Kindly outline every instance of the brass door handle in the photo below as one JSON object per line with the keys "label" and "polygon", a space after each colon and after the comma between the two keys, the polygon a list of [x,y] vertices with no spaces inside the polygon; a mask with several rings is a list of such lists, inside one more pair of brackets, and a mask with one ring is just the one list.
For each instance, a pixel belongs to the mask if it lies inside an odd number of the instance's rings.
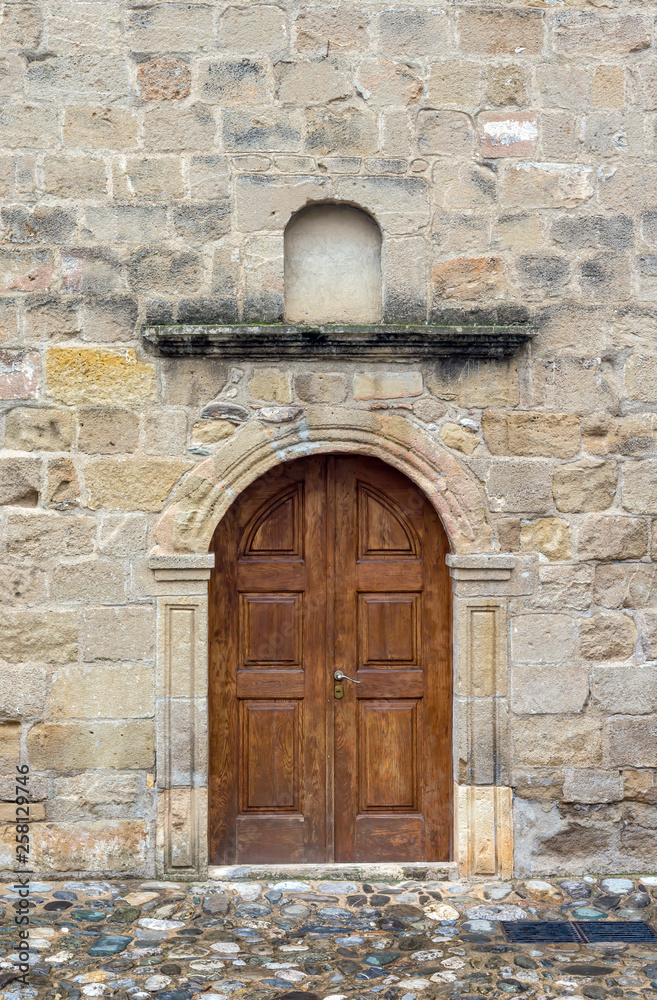
{"label": "brass door handle", "polygon": [[335,670],[334,675],[335,680],[339,681],[346,680],[356,684],[360,684],[360,681],[349,677],[342,672],[343,671],[339,670]]}

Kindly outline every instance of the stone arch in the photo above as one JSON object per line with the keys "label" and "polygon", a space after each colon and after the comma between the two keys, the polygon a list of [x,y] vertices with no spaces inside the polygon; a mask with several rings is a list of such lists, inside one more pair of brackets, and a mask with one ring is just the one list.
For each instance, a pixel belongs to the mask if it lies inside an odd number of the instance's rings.
{"label": "stone arch", "polygon": [[155,529],[156,555],[207,552],[215,528],[235,498],[253,481],[280,463],[308,455],[324,453],[347,453],[368,455],[379,458],[408,476],[425,494],[440,516],[455,554],[488,553],[493,552],[493,534],[482,489],[474,478],[425,426],[413,417],[344,407],[309,406],[303,410],[274,412],[278,422],[253,417],[219,445],[214,454],[186,475],[175,490]]}
{"label": "stone arch", "polygon": [[334,201],[309,204],[292,216],[286,226],[284,236],[284,291],[285,317],[288,322],[303,323],[379,323],[382,318],[382,277],[381,260],[382,234],[380,226],[370,214],[353,205]]}

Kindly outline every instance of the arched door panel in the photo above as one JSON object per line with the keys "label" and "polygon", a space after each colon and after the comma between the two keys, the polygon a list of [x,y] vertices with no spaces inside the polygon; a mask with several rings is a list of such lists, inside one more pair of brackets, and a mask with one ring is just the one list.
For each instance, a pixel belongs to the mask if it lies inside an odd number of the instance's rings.
{"label": "arched door panel", "polygon": [[[285,465],[252,485],[233,505],[214,535],[216,562],[210,587],[210,861],[216,863],[444,860],[450,856],[451,752],[450,585],[444,559],[448,542],[436,514],[414,484],[374,458],[320,456]],[[336,669],[353,679],[336,684]]]}

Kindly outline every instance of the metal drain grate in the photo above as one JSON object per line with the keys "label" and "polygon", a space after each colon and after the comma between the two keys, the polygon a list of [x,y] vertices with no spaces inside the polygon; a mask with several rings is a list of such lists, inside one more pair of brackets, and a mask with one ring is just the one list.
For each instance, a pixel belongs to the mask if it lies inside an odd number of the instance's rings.
{"label": "metal drain grate", "polygon": [[607,922],[589,921],[513,921],[502,921],[501,925],[506,939],[513,943],[553,942],[598,943],[611,942],[628,943],[657,941],[657,932],[644,921],[611,921]]}

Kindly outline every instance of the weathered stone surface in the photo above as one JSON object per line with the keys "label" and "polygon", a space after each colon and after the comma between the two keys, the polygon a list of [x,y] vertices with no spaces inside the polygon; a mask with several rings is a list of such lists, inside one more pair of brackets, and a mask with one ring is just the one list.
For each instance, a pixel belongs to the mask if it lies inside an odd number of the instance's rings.
{"label": "weathered stone surface", "polygon": [[30,729],[27,739],[28,759],[33,767],[43,770],[66,770],[94,768],[151,768],[154,763],[154,734],[152,720],[135,720],[114,722],[106,721],[82,723],[78,722],[46,722],[37,724]]}
{"label": "weathered stone surface", "polygon": [[11,350],[1,350],[0,355],[0,399],[26,399],[35,397],[39,386],[40,372],[40,360],[38,355],[34,352]]}
{"label": "weathered stone surface", "polygon": [[166,56],[162,56],[140,63],[138,68],[137,79],[140,96],[142,100],[179,100],[189,96],[191,88],[191,72],[188,65],[184,61]]}
{"label": "weathered stone surface", "polygon": [[389,373],[361,373],[354,376],[353,391],[355,400],[384,399],[390,399],[416,396],[422,394],[422,377],[420,373],[413,372],[405,373],[387,372]]}
{"label": "weathered stone surface", "polygon": [[95,719],[152,717],[154,712],[152,667],[141,664],[95,664],[91,666],[67,666],[53,672],[49,704],[51,717],[56,718],[76,718]]}
{"label": "weathered stone surface", "polygon": [[122,819],[90,822],[53,824],[47,823],[34,824],[31,831],[35,862],[41,872],[84,871],[106,870],[120,874],[137,874],[143,872],[147,849],[148,827],[144,821]]}
{"label": "weathered stone surface", "polygon": [[532,513],[543,513],[551,506],[551,467],[545,462],[529,459],[525,460],[507,459],[492,461],[486,481],[486,490],[492,510],[507,512]]}
{"label": "weathered stone surface", "polygon": [[559,663],[572,657],[575,651],[577,633],[573,619],[567,615],[527,614],[514,617],[511,622],[511,648],[514,661],[535,663]]}
{"label": "weathered stone surface", "polygon": [[501,411],[489,409],[482,416],[482,431],[487,445],[492,454],[539,456],[554,456],[560,458],[571,458],[579,451],[579,420],[572,414],[563,414]]}
{"label": "weathered stone surface", "polygon": [[627,715],[642,715],[657,712],[657,667],[651,664],[628,664],[622,663],[594,667],[591,673],[591,687],[594,703],[609,714],[616,714],[620,711]]}
{"label": "weathered stone surface", "polygon": [[41,666],[15,665],[0,665],[0,719],[7,720],[21,720],[41,716],[45,710],[47,678],[46,672]]}
{"label": "weathered stone surface", "polygon": [[621,800],[624,796],[623,781],[618,771],[607,771],[591,768],[569,768],[565,770],[563,790],[563,798],[565,802],[576,802],[586,804],[593,804],[613,802]]}
{"label": "weathered stone surface", "polygon": [[585,705],[589,694],[588,667],[569,662],[562,664],[551,664],[548,668],[540,663],[520,664],[514,665],[511,672],[511,692],[510,703],[512,711],[517,715],[537,715],[581,712]]}
{"label": "weathered stone surface", "polygon": [[512,720],[512,738],[514,759],[526,766],[553,767],[578,765],[594,767],[602,763],[602,739],[598,719],[582,715],[574,718],[566,717],[557,721],[554,716],[523,717]]}
{"label": "weathered stone surface", "polygon": [[2,721],[0,724],[0,761],[2,761],[3,769],[11,770],[13,772],[19,760],[20,749],[21,726],[20,722],[10,722]]}
{"label": "weathered stone surface", "polygon": [[81,407],[78,412],[79,427],[78,440],[78,448],[85,453],[110,454],[134,452],[138,444],[139,422],[137,415],[127,410],[116,407],[107,408],[95,407]]}
{"label": "weathered stone surface", "polygon": [[21,451],[65,451],[70,448],[73,438],[73,418],[70,411],[58,408],[46,408],[32,409],[16,407],[7,415],[6,434],[6,447]]}
{"label": "weathered stone surface", "polygon": [[544,555],[551,561],[568,560],[572,558],[571,527],[565,522],[557,518],[542,518],[521,525],[521,546],[524,551],[537,551]]}
{"label": "weathered stone surface", "polygon": [[441,438],[447,446],[468,455],[472,453],[480,443],[480,439],[474,431],[467,427],[458,424],[448,423],[441,428]]}
{"label": "weathered stone surface", "polygon": [[78,638],[77,613],[65,611],[50,611],[45,616],[39,611],[3,610],[0,614],[0,646],[4,660],[12,662],[38,661],[67,662],[77,659]]}
{"label": "weathered stone surface", "polygon": [[634,609],[657,604],[657,566],[638,563],[627,563],[622,565],[607,564],[595,567],[594,603],[606,608],[625,608]]}
{"label": "weathered stone surface", "polygon": [[249,382],[249,391],[252,399],[284,403],[291,403],[293,398],[292,389],[292,379],[290,373],[281,371],[276,368],[270,368],[257,371]]}
{"label": "weathered stone surface", "polygon": [[458,258],[454,260],[435,264],[432,271],[435,294],[441,299],[460,299],[475,300],[480,298],[493,299],[502,297],[507,289],[503,262],[500,258],[483,257],[481,258]]}
{"label": "weathered stone surface", "polygon": [[114,404],[122,402],[142,402],[152,398],[155,393],[155,372],[153,366],[139,361],[133,348],[119,351],[90,348],[53,348],[48,349],[46,356],[46,374],[50,394],[55,398],[69,404]]}
{"label": "weathered stone surface", "polygon": [[45,505],[63,511],[78,505],[80,500],[80,486],[76,469],[72,460],[65,457],[59,457],[48,460],[46,471],[46,486],[44,496]]}
{"label": "weathered stone surface", "polygon": [[106,559],[88,559],[71,563],[56,565],[52,575],[51,584],[53,596],[58,602],[67,603],[120,604],[125,598],[125,570],[123,564]]}
{"label": "weathered stone surface", "polygon": [[657,717],[653,715],[636,718],[618,715],[609,719],[605,725],[605,740],[609,762],[613,766],[646,767],[653,768],[657,766]]}
{"label": "weathered stone surface", "polygon": [[[91,608],[84,611],[82,618],[80,633],[81,658],[86,661],[103,660],[122,661],[152,659],[154,654],[155,630],[154,614],[151,608],[143,607],[122,607],[118,608]],[[70,660],[76,657],[69,656],[64,658]]]}
{"label": "weathered stone surface", "polygon": [[0,505],[4,504],[25,507],[34,507],[38,505],[41,485],[41,461],[36,458],[1,458],[0,463]]}
{"label": "weathered stone surface", "polygon": [[139,125],[137,116],[126,110],[116,107],[108,107],[88,105],[74,105],[66,109],[63,132],[65,146],[81,148],[87,147],[92,149],[113,148],[122,150],[136,145],[137,134]]}
{"label": "weathered stone surface", "polygon": [[652,514],[657,513],[657,460],[645,460],[640,462],[626,462],[623,467],[623,507],[630,512]]}
{"label": "weathered stone surface", "polygon": [[583,520],[578,530],[578,556],[580,560],[597,560],[606,561],[640,559],[648,553],[648,526],[644,520],[627,516],[607,515],[593,515]]}
{"label": "weathered stone surface", "polygon": [[7,519],[6,532],[7,552],[27,556],[41,555],[46,551],[49,555],[62,556],[79,556],[91,553],[93,549],[95,533],[95,521],[90,518],[77,515],[65,516],[54,514],[34,513],[11,514]]}
{"label": "weathered stone surface", "polygon": [[203,420],[195,424],[192,429],[192,440],[200,444],[216,443],[232,435],[235,430],[235,425],[228,420],[218,419],[213,420]]}
{"label": "weathered stone surface", "polygon": [[516,406],[519,400],[517,361],[480,361],[474,366],[462,360],[442,360],[437,364],[435,370],[427,375],[427,387],[431,393],[439,399],[458,402],[463,407]]}
{"label": "weathered stone surface", "polygon": [[557,467],[554,472],[553,487],[555,504],[560,511],[571,512],[586,512],[606,509],[612,505],[616,491],[618,476],[618,469],[616,461],[605,461],[598,459],[586,458],[574,463]]}
{"label": "weathered stone surface", "polygon": [[633,620],[627,614],[613,613],[601,613],[590,618],[581,620],[579,624],[580,638],[580,652],[585,659],[594,660],[608,660],[626,658],[632,655],[635,649],[637,634]]}
{"label": "weathered stone surface", "polygon": [[85,480],[89,495],[89,506],[93,509],[160,511],[172,489],[185,472],[191,468],[191,463],[182,459],[167,459],[145,458],[140,459],[95,460],[88,463],[85,469]]}
{"label": "weathered stone surface", "polygon": [[344,375],[340,373],[309,372],[296,376],[295,381],[295,390],[301,400],[312,403],[338,403],[343,402],[346,396],[346,380]]}
{"label": "weathered stone surface", "polygon": [[138,773],[119,773],[115,772],[109,775],[94,773],[56,778],[54,782],[56,797],[49,805],[48,818],[57,822],[76,821],[94,818],[120,818],[126,807],[135,802],[143,791],[144,784],[143,777]]}

